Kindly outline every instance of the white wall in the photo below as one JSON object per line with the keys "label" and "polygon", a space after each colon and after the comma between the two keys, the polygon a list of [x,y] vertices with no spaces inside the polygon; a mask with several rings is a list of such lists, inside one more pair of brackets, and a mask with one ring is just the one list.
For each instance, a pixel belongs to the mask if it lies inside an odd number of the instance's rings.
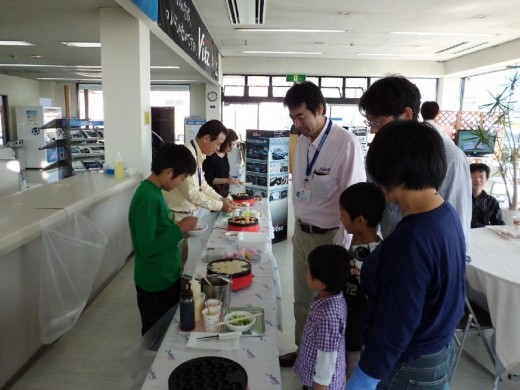
{"label": "white wall", "polygon": [[[40,97],[44,97],[51,98],[53,106],[62,108],[63,115],[65,112],[65,102],[64,87],[65,83],[60,83],[43,81],[39,81],[4,75],[0,75],[0,95],[7,95],[10,112],[10,124],[9,135],[10,139],[16,139],[16,124],[15,120],[14,107],[19,106],[38,106]],[[72,117],[76,117],[77,109],[77,96],[75,84],[69,83],[70,92],[71,112]]]}
{"label": "white wall", "polygon": [[390,74],[400,74],[410,77],[441,77],[444,73],[444,63],[428,61],[389,61],[367,60],[300,59],[296,58],[252,57],[223,57],[223,69],[226,74],[302,74],[312,76],[350,76],[375,77]]}

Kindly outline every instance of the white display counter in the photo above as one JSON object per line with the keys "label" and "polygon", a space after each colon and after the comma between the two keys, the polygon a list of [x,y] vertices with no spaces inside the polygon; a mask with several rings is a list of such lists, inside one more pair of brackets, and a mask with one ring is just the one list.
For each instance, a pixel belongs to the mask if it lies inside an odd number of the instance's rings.
{"label": "white display counter", "polygon": [[39,317],[40,277],[42,250],[42,230],[49,227],[63,233],[70,233],[73,214],[80,213],[91,220],[99,231],[107,237],[108,241],[103,261],[98,272],[92,288],[91,299],[102,289],[107,282],[125,263],[132,250],[128,220],[129,205],[136,187],[140,183],[141,177],[137,176],[120,180],[97,172],[78,175],[58,182],[0,198],[0,309],[2,313],[0,317],[0,388],[41,348]]}

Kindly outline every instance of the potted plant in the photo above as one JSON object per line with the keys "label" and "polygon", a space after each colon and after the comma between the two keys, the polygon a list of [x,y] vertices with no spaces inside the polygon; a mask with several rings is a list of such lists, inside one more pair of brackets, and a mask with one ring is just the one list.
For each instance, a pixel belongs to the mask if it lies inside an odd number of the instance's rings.
{"label": "potted plant", "polygon": [[481,126],[475,130],[474,134],[478,139],[478,143],[489,144],[491,137],[496,137],[494,153],[498,166],[499,173],[504,183],[508,204],[508,209],[516,213],[518,210],[518,191],[520,183],[519,170],[520,146],[520,115],[516,123],[513,121],[515,113],[515,94],[520,93],[520,72],[515,72],[512,76],[507,77],[507,81],[499,92],[494,94],[490,92],[491,102],[481,106],[481,109],[486,109],[488,120],[492,128],[485,128]]}

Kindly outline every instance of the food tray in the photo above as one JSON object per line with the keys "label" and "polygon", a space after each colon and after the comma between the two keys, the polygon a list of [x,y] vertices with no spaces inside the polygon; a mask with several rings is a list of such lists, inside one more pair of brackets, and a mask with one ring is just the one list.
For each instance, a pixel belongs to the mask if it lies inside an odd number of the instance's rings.
{"label": "food tray", "polygon": [[[265,324],[264,309],[260,307],[227,307],[223,309],[223,314],[222,318],[229,313],[237,311],[245,311],[249,312],[253,314],[261,314],[255,318],[256,320],[252,327],[249,331],[242,333],[242,336],[253,336],[251,337],[263,336],[265,333]],[[232,332],[226,325],[222,325],[221,332],[222,333]]]}

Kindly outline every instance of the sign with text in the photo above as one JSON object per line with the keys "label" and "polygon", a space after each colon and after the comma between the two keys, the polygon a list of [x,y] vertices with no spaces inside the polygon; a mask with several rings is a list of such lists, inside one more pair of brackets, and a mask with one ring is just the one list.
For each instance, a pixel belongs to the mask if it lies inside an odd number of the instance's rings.
{"label": "sign with text", "polygon": [[306,75],[298,75],[295,74],[291,75],[286,75],[286,81],[289,82],[301,82],[306,81]]}
{"label": "sign with text", "polygon": [[215,80],[219,80],[219,59],[220,53],[194,5],[191,0],[160,0],[159,7],[159,25],[164,32],[194,60]]}

